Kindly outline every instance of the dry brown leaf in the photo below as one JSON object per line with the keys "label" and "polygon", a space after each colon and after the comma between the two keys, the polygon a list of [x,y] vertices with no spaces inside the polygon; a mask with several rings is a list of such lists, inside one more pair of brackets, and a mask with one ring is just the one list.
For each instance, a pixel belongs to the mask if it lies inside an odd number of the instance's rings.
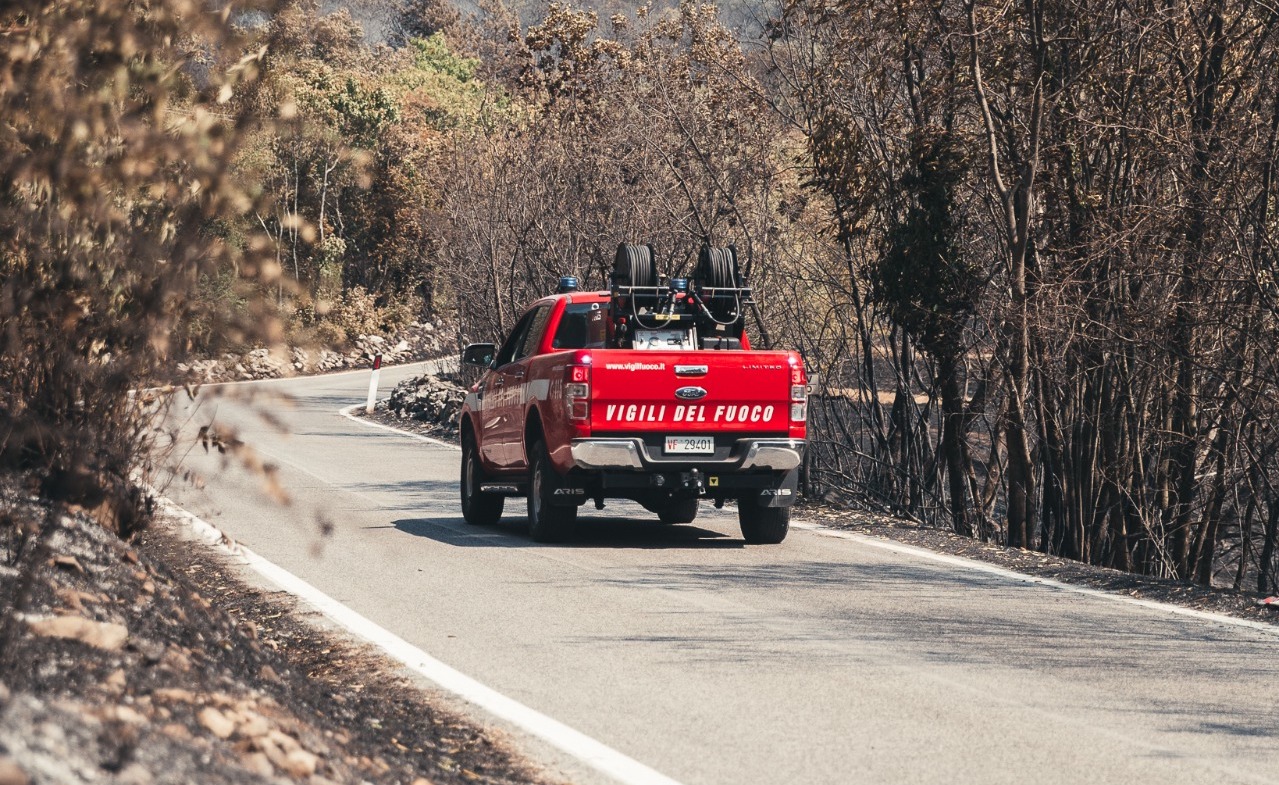
{"label": "dry brown leaf", "polygon": [[51,563],[55,566],[65,569],[69,569],[82,574],[85,572],[84,568],[74,556],[65,555],[61,555],[53,558]]}

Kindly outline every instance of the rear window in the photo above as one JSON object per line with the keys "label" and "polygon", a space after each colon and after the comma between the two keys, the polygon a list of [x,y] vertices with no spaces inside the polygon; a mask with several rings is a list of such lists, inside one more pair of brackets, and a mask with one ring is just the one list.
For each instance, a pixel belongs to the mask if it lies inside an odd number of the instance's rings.
{"label": "rear window", "polygon": [[605,348],[607,339],[607,327],[606,323],[607,303],[569,303],[565,308],[552,343],[553,349],[586,349]]}

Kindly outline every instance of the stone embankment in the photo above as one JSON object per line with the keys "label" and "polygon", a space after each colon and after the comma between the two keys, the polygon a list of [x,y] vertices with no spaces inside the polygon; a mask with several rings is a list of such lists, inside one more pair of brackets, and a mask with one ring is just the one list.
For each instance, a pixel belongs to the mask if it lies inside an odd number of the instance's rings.
{"label": "stone embankment", "polygon": [[176,368],[182,380],[197,383],[255,380],[371,367],[375,356],[381,353],[384,364],[396,364],[438,356],[453,344],[451,338],[431,322],[416,322],[390,338],[373,335],[361,335],[350,349],[343,352],[326,349],[308,349],[294,346],[281,349],[256,348],[241,354],[227,353],[218,358],[209,358],[177,364]]}
{"label": "stone embankment", "polygon": [[387,400],[378,404],[379,409],[384,408],[386,413],[401,420],[412,420],[428,426],[430,431],[445,436],[456,436],[462,404],[467,390],[448,378],[428,374],[417,378],[406,380],[396,386]]}

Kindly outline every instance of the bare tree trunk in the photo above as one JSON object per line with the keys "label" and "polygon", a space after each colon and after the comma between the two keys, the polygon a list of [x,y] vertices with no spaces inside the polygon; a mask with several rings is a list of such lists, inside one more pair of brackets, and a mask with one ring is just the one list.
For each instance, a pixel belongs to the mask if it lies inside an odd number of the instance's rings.
{"label": "bare tree trunk", "polygon": [[967,481],[971,463],[968,458],[964,427],[965,423],[965,405],[959,383],[957,359],[951,355],[938,359],[942,406],[942,426],[941,451],[945,457],[952,531],[962,536],[973,537],[974,531],[968,512]]}
{"label": "bare tree trunk", "polygon": [[1211,208],[1211,170],[1217,147],[1217,105],[1227,47],[1220,0],[1216,0],[1206,11],[1208,51],[1192,73],[1185,67],[1186,97],[1191,109],[1193,157],[1191,166],[1190,207],[1171,338],[1177,368],[1172,425],[1174,443],[1170,458],[1173,488],[1171,551],[1178,577],[1189,580],[1194,574],[1190,549],[1192,511],[1198,491],[1197,473],[1200,430],[1197,320],[1192,308],[1200,299],[1199,275],[1206,258],[1209,212]]}
{"label": "bare tree trunk", "polygon": [[1276,549],[1279,544],[1279,503],[1271,499],[1270,513],[1266,523],[1262,549],[1259,561],[1257,588],[1258,593],[1265,594],[1279,589],[1279,578],[1277,574],[1275,559]]}
{"label": "bare tree trunk", "polygon": [[[987,157],[992,183],[1000,201],[1008,252],[1008,284],[1011,296],[1009,316],[1003,328],[1009,358],[1005,367],[1008,392],[1004,433],[1008,464],[1007,473],[1008,522],[1006,545],[1026,548],[1030,543],[1035,491],[1029,427],[1026,414],[1030,391],[1030,335],[1027,267],[1044,110],[1044,61],[1047,53],[1043,35],[1042,8],[1037,0],[1024,0],[1024,9],[1029,25],[1032,84],[1023,142],[1017,145],[1014,130],[1002,128],[1011,142],[1005,151],[1017,176],[1011,186],[1004,179],[996,117],[988,99],[978,48],[979,33],[975,0],[966,3],[971,48],[969,61],[975,94],[985,128]],[[1000,114],[1006,124],[1014,121],[1006,114]]]}

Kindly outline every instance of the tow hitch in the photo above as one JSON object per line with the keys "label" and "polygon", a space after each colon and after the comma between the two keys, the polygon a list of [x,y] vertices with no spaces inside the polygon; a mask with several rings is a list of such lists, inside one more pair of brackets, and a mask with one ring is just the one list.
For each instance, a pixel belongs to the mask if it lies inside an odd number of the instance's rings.
{"label": "tow hitch", "polygon": [[661,473],[650,475],[648,482],[651,487],[664,490],[674,496],[700,496],[707,488],[707,479],[705,473],[695,468],[688,471],[665,474]]}

